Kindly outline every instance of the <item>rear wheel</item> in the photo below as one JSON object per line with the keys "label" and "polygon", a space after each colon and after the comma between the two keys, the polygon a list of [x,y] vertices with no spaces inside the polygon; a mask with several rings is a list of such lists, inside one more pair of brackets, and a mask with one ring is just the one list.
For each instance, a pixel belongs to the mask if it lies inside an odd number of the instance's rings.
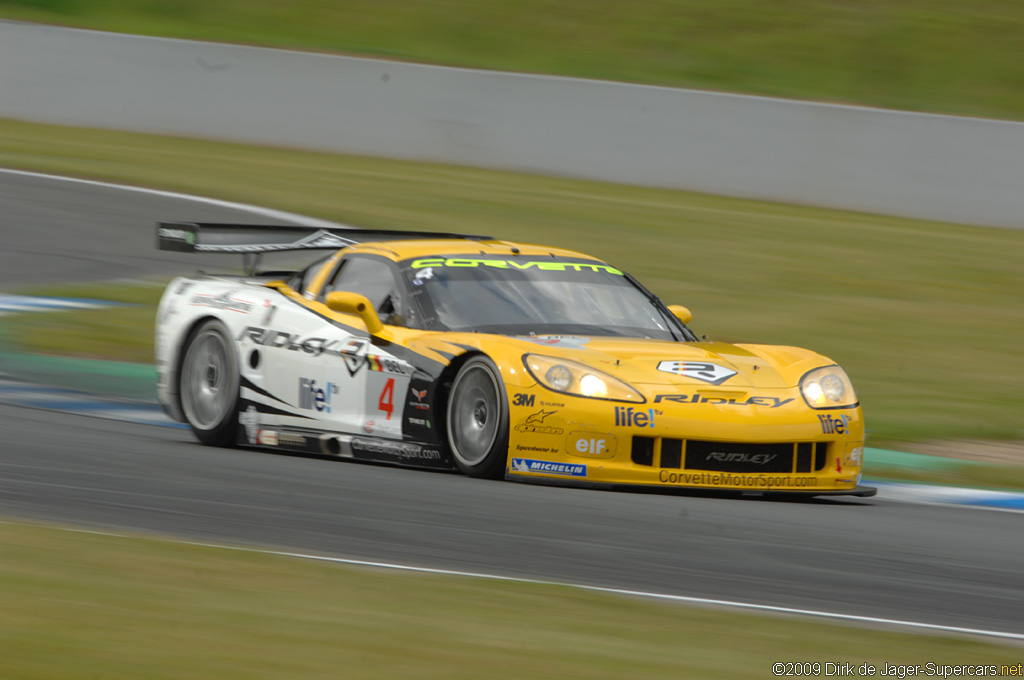
{"label": "rear wheel", "polygon": [[187,341],[179,375],[179,391],[183,412],[196,437],[204,444],[214,446],[228,446],[234,444],[238,423],[239,372],[237,359],[231,338],[223,324],[216,320],[208,320],[195,329]]}
{"label": "rear wheel", "polygon": [[449,444],[456,464],[463,473],[471,477],[498,478],[505,472],[508,452],[508,407],[498,369],[490,359],[481,356],[472,358],[461,367],[453,383],[447,408],[447,430]]}

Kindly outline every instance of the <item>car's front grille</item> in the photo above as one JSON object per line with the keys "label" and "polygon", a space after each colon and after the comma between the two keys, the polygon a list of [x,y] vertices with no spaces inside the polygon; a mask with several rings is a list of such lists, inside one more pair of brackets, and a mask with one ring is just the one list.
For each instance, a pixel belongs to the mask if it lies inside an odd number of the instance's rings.
{"label": "car's front grille", "polygon": [[656,440],[655,438],[639,436],[632,436],[632,444],[631,457],[633,462],[639,465],[652,466],[654,461],[654,447]]}
{"label": "car's front grille", "polygon": [[794,448],[793,444],[759,444],[711,442],[688,440],[686,444],[685,465],[686,469],[733,472],[791,472],[793,468]]}
{"label": "car's front grille", "polygon": [[826,465],[828,448],[827,442],[809,443],[775,443],[765,444],[755,443],[717,442],[634,436],[632,440],[631,459],[635,464],[666,469],[681,469],[744,473],[764,472],[769,473],[822,471]]}

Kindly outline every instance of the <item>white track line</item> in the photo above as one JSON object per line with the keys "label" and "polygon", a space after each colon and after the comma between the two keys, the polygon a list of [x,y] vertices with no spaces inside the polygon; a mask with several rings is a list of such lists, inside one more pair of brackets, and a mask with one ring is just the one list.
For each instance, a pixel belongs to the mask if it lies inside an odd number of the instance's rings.
{"label": "white track line", "polygon": [[248,212],[271,219],[288,221],[295,224],[331,228],[352,228],[347,225],[288,212],[240,203],[181,193],[114,183],[4,168],[0,168],[0,173],[68,182],[135,192],[168,198],[198,202],[225,208]]}
{"label": "white track line", "polygon": [[[355,566],[441,575],[568,588],[579,590],[689,604],[723,607],[781,614],[805,616],[857,623],[906,628],[956,634],[980,636],[1019,641],[1024,641],[1024,634],[926,623],[894,619],[765,605],[735,601],[685,596],[546,580],[505,576],[485,573],[423,567],[384,562],[351,559],[311,554],[242,547],[191,541],[174,540],[160,535],[155,539],[177,544],[266,555],[271,555]],[[47,528],[76,533],[92,534],[132,540],[145,537],[93,530],[43,525]],[[39,525],[0,520],[0,524],[28,527],[35,527]]]}

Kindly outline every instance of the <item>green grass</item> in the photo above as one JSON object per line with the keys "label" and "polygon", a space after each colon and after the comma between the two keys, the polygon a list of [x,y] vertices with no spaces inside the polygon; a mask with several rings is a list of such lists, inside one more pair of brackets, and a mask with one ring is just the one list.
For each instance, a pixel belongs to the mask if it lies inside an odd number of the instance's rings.
{"label": "green grass", "polygon": [[[333,219],[358,226],[490,233],[503,238],[581,249],[634,273],[667,302],[687,305],[695,314],[693,328],[714,338],[807,346],[840,362],[852,376],[866,411],[871,445],[901,449],[904,442],[937,439],[1024,439],[1020,415],[1024,397],[1024,355],[1018,347],[1023,336],[1024,230],[979,228],[650,189],[449,166],[0,121],[0,165],[147,185],[263,205]],[[148,324],[153,311],[141,307],[136,345],[149,347]]]}
{"label": "green grass", "polygon": [[40,313],[26,313],[6,317],[0,329],[0,342],[11,345],[15,349],[46,355],[70,356],[152,364],[153,360],[153,339],[156,309],[164,286],[154,284],[93,284],[66,286],[35,287],[21,292],[33,295],[92,299],[123,303],[123,306]]}
{"label": "green grass", "polygon": [[1024,4],[997,0],[926,0],[821,2],[816,0],[658,0],[562,2],[535,0],[374,0],[218,0],[9,0],[0,6],[0,16],[125,32],[288,47],[480,68],[535,72],[959,114],[1024,119],[1024,61],[1018,57],[1024,37]]}
{"label": "green grass", "polygon": [[1021,648],[982,640],[862,629],[804,618],[790,618],[653,602],[560,587],[424,574],[401,574],[148,539],[73,532],[50,527],[0,524],[0,649],[5,680],[53,678],[272,680],[278,678],[495,678],[714,678],[771,677],[771,664],[780,661],[911,664],[1018,664]]}
{"label": "green grass", "polygon": [[864,478],[876,481],[890,481],[922,483],[994,490],[1020,491],[1024,489],[1024,460],[1011,465],[999,464],[965,463],[944,469],[914,469],[896,468],[873,464],[867,460],[864,469]]}

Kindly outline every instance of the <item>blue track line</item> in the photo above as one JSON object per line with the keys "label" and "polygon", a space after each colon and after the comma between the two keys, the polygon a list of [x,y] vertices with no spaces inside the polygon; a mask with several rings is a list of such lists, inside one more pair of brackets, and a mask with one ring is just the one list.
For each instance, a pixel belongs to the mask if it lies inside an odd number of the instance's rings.
{"label": "blue track line", "polygon": [[75,414],[141,424],[182,429],[187,429],[187,425],[171,420],[159,405],[141,402],[109,399],[67,389],[47,387],[0,378],[0,402],[13,405]]}

